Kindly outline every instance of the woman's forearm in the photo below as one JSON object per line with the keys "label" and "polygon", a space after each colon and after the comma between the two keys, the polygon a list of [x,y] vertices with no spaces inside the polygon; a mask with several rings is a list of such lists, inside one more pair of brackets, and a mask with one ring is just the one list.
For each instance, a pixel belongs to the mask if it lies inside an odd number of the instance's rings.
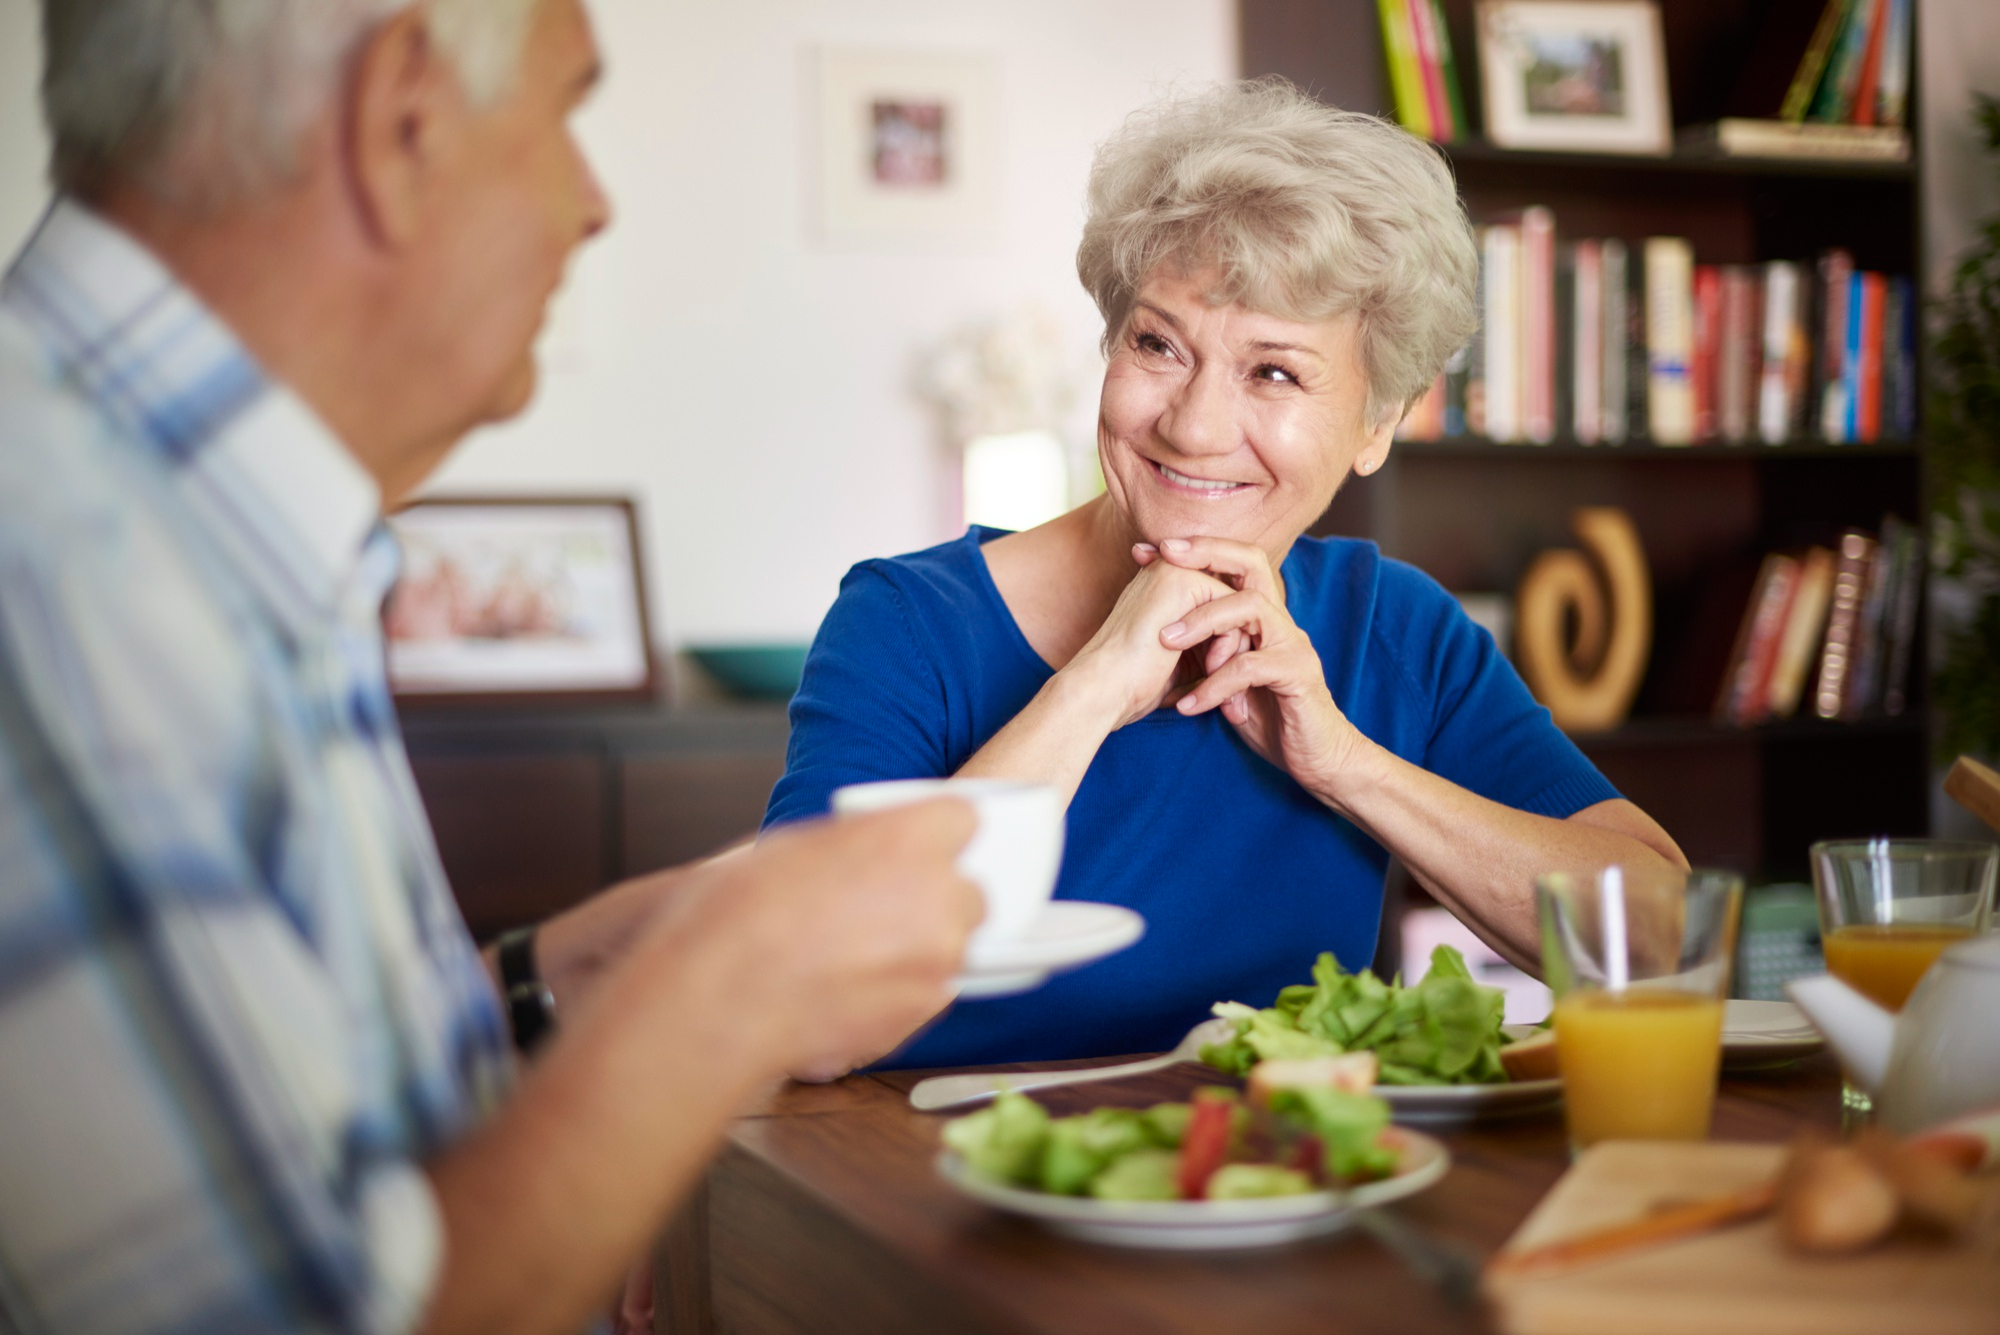
{"label": "woman's forearm", "polygon": [[1065,670],[1052,677],[1029,703],[958,770],[958,777],[1004,778],[1048,784],[1060,790],[1066,802],[1073,797],[1098,750],[1120,721],[1121,698],[1116,693],[1098,688],[1085,673]]}
{"label": "woman's forearm", "polygon": [[1536,877],[1549,871],[1589,871],[1611,865],[1687,867],[1687,861],[1670,837],[1637,807],[1623,800],[1600,803],[1564,820],[1530,814],[1490,801],[1370,743],[1336,791],[1316,795],[1391,851],[1428,890],[1506,959],[1538,973],[1539,941],[1534,890]]}

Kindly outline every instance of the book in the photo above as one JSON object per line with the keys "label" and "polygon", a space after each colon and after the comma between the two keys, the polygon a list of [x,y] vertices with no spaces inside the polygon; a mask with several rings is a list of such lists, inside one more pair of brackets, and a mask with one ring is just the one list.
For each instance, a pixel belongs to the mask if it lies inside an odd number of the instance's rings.
{"label": "book", "polygon": [[[1466,115],[1462,93],[1462,86],[1450,38],[1449,27],[1445,20],[1439,0],[1426,0],[1431,18],[1431,28],[1435,38],[1435,49],[1454,134],[1459,137],[1469,132],[1471,127]],[[1907,4],[1909,0],[1899,0],[1899,3]]]}
{"label": "book", "polygon": [[1521,272],[1521,229],[1511,224],[1491,224],[1485,230],[1484,363],[1483,367],[1485,434],[1496,442],[1513,442],[1522,437],[1521,394],[1522,363],[1520,306]]}
{"label": "book", "polygon": [[1407,131],[1428,139],[1433,133],[1414,47],[1414,36],[1408,7],[1411,0],[1377,0],[1378,16],[1384,40],[1385,54],[1398,121]]}
{"label": "book", "polygon": [[1767,553],[1761,564],[1733,646],[1715,712],[1721,720],[1745,727],[1761,721],[1767,716],[1771,672],[1800,574],[1800,561],[1782,552]]}
{"label": "book", "polygon": [[1883,610],[1883,670],[1881,708],[1885,715],[1900,716],[1907,707],[1918,605],[1922,591],[1925,560],[1918,531],[1912,525],[1902,524],[1897,529],[1895,558],[1892,568],[1894,581]]}
{"label": "book", "polygon": [[1863,605],[1876,546],[1875,538],[1858,529],[1849,529],[1840,536],[1831,602],[1814,691],[1814,711],[1819,718],[1834,719],[1842,716],[1849,679],[1849,670],[1859,646]]}
{"label": "book", "polygon": [[1555,407],[1556,323],[1554,216],[1548,208],[1537,206],[1522,210],[1520,222],[1521,249],[1520,276],[1521,379],[1520,434],[1532,443],[1547,444],[1555,437]]}
{"label": "book", "polygon": [[1725,117],[1712,126],[1698,128],[1685,137],[1688,144],[1729,156],[1858,161],[1901,162],[1910,159],[1909,133],[1900,123],[1861,126],[1844,124]]}
{"label": "book", "polygon": [[1758,436],[1767,444],[1781,444],[1792,435],[1810,364],[1811,349],[1807,336],[1803,304],[1804,290],[1798,265],[1784,261],[1771,261],[1764,266],[1764,292],[1762,318],[1762,357],[1759,380],[1757,414]]}
{"label": "book", "polygon": [[1843,686],[1839,717],[1850,720],[1866,716],[1878,709],[1886,652],[1885,634],[1887,605],[1895,580],[1894,563],[1899,549],[1902,520],[1888,514],[1880,524],[1875,547],[1869,559],[1846,680]]}
{"label": "book", "polygon": [[1487,315],[1487,253],[1485,228],[1478,228],[1475,233],[1477,256],[1475,287],[1475,308],[1480,318],[1466,347],[1462,389],[1463,433],[1472,436],[1487,436],[1488,426],[1485,407],[1485,327]]}
{"label": "book", "polygon": [[1843,23],[1807,119],[1829,123],[1849,122],[1856,87],[1875,11],[1883,0],[1855,0],[1843,17]]}
{"label": "book", "polygon": [[1602,242],[1582,239],[1571,248],[1569,269],[1571,274],[1570,400],[1571,433],[1580,444],[1596,444],[1604,435],[1605,351]]}
{"label": "book", "polygon": [[1887,379],[1884,392],[1886,431],[1891,439],[1908,441],[1917,434],[1918,417],[1916,325],[1917,307],[1911,280],[1903,275],[1889,279],[1884,318],[1884,354]]}
{"label": "book", "polygon": [[1622,240],[1604,239],[1599,246],[1602,345],[1599,437],[1608,444],[1621,444],[1627,439],[1629,406],[1627,380],[1630,327],[1627,252]]}
{"label": "book", "polygon": [[1761,346],[1758,322],[1759,286],[1755,272],[1747,266],[1731,265],[1721,268],[1721,330],[1717,363],[1716,416],[1719,436],[1728,444],[1743,444],[1752,439]]}
{"label": "book", "polygon": [[1784,98],[1779,114],[1781,120],[1791,122],[1803,121],[1812,104],[1826,67],[1831,50],[1853,0],[1827,0],[1805,52]]}
{"label": "book", "polygon": [[1714,440],[1718,434],[1718,394],[1723,315],[1722,279],[1719,267],[1697,263],[1694,267],[1694,349],[1691,371],[1692,395],[1694,407],[1693,439],[1698,442]]}
{"label": "book", "polygon": [[1644,242],[1644,264],[1648,425],[1652,440],[1661,445],[1685,445],[1693,442],[1695,425],[1691,365],[1694,355],[1692,246],[1683,238],[1651,237]]}
{"label": "book", "polygon": [[1850,352],[1855,364],[1853,399],[1853,440],[1876,444],[1882,437],[1882,414],[1885,278],[1880,273],[1865,272],[1855,275],[1854,297],[1858,307],[1858,318],[1852,321]]}
{"label": "book", "polygon": [[1442,418],[1442,435],[1447,438],[1456,438],[1468,435],[1466,407],[1467,371],[1473,344],[1469,343],[1455,350],[1446,360],[1442,376],[1444,387]]}
{"label": "book", "polygon": [[1773,660],[1768,685],[1767,712],[1770,717],[1785,719],[1794,716],[1801,700],[1807,674],[1824,631],[1836,573],[1835,553],[1824,547],[1816,546],[1809,548],[1800,563],[1799,574]]}
{"label": "book", "polygon": [[1850,282],[1853,269],[1851,256],[1844,250],[1832,249],[1822,252],[1817,264],[1818,294],[1816,312],[1820,336],[1816,358],[1815,373],[1819,436],[1832,443],[1846,440],[1847,403],[1845,396],[1848,384],[1846,357]]}
{"label": "book", "polygon": [[1873,11],[1848,118],[1849,123],[1858,126],[1872,126],[1876,124],[1878,91],[1884,36],[1891,6],[1889,0],[1874,0]]}
{"label": "book", "polygon": [[1403,0],[1410,19],[1413,50],[1433,139],[1440,143],[1452,143],[1458,127],[1454,125],[1442,81],[1442,64],[1437,50],[1438,40],[1433,27],[1433,12],[1431,0]]}
{"label": "book", "polygon": [[1910,74],[1910,49],[1913,0],[1890,0],[1891,15],[1883,49],[1879,90],[1878,124],[1885,127],[1902,128],[1907,122],[1907,108]]}
{"label": "book", "polygon": [[1626,397],[1623,410],[1628,438],[1648,438],[1651,431],[1651,383],[1648,348],[1648,318],[1646,296],[1646,272],[1642,252],[1637,258],[1627,253],[1626,324],[1622,339],[1626,355],[1625,375]]}

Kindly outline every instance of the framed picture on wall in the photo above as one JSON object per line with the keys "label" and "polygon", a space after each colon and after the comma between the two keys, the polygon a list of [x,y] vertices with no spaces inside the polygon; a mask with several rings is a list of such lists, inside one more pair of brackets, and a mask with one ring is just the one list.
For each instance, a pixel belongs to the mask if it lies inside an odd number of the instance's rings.
{"label": "framed picture on wall", "polygon": [[998,202],[998,75],[992,58],[971,53],[822,48],[813,53],[810,98],[816,141],[814,156],[817,239],[841,247],[907,243],[976,241],[994,235]]}
{"label": "framed picture on wall", "polygon": [[1665,155],[1672,150],[1672,128],[1659,9],[1649,0],[1480,0],[1477,7],[1479,56],[1487,138],[1504,148]]}
{"label": "framed picture on wall", "polygon": [[625,498],[440,497],[418,501],[388,518],[403,550],[403,572],[384,609],[390,684],[399,701],[543,704],[652,698],[658,682],[646,603],[634,504]]}

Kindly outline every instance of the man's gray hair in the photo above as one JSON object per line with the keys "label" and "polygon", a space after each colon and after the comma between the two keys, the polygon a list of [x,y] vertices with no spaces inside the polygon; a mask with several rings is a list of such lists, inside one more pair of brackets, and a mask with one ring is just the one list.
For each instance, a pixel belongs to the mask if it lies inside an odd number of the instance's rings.
{"label": "man's gray hair", "polygon": [[1433,147],[1378,117],[1326,108],[1281,79],[1267,78],[1171,98],[1134,114],[1096,154],[1088,189],[1088,215],[1077,258],[1078,274],[1106,320],[1106,350],[1120,337],[1140,288],[1163,263],[1191,273],[1213,265],[1222,277],[1210,298],[1305,322],[1357,314],[1371,425],[1400,414],[1429,388],[1447,359],[1476,329],[1477,254],[1472,232],[1446,163]]}
{"label": "man's gray hair", "polygon": [[211,202],[232,198],[286,178],[296,166],[299,139],[333,94],[356,47],[381,21],[415,3],[425,7],[431,36],[453,64],[474,103],[487,105],[505,95],[515,74],[536,0],[42,0],[44,55],[42,106],[53,144],[49,174],[57,188],[86,194],[115,179],[130,180],[168,199]]}

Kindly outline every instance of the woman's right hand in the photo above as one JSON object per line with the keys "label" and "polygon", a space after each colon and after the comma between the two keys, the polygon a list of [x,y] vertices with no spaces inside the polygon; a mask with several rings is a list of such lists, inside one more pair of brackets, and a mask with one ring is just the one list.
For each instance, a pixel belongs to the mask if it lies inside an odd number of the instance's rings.
{"label": "woman's right hand", "polygon": [[[1183,652],[1162,646],[1159,633],[1203,604],[1232,595],[1236,590],[1207,573],[1154,561],[1139,568],[1098,630],[1059,674],[1086,685],[1107,710],[1117,711],[1108,729],[1114,731],[1170,703],[1183,689],[1179,671]],[[1151,551],[1135,548],[1135,559],[1143,561]]]}

